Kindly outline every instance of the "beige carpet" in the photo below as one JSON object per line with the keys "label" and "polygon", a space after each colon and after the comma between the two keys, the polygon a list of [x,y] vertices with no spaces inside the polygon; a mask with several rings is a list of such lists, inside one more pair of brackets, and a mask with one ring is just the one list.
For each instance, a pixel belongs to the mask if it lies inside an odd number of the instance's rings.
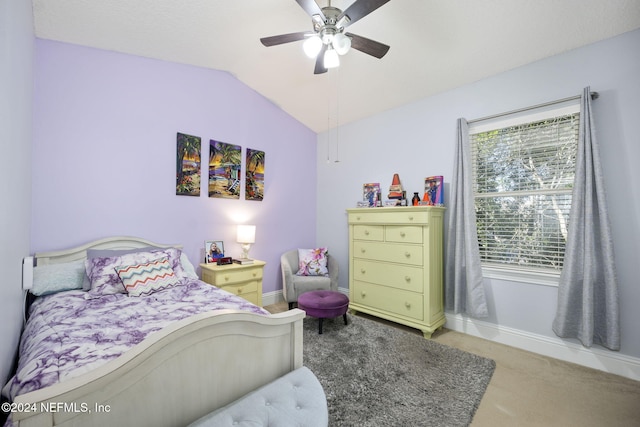
{"label": "beige carpet", "polygon": [[[445,329],[432,336],[437,342],[492,359],[496,362],[496,369],[471,425],[475,427],[514,426],[524,427],[533,426],[627,427],[640,426],[640,382],[550,358]],[[264,307],[272,313],[287,310],[286,302]],[[420,331],[398,326],[420,335]]]}

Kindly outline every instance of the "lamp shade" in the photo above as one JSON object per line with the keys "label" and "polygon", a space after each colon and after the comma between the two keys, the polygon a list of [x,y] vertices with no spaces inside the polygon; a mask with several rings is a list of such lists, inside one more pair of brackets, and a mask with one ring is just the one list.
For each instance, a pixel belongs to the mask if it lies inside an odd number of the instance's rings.
{"label": "lamp shade", "polygon": [[324,67],[328,69],[330,68],[334,68],[339,66],[340,62],[338,54],[334,49],[330,48],[325,51],[324,58]]}
{"label": "lamp shade", "polygon": [[342,33],[337,33],[334,37],[332,43],[333,47],[339,55],[343,55],[347,53],[350,49],[351,45],[351,39]]}
{"label": "lamp shade", "polygon": [[322,48],[323,43],[319,36],[314,35],[306,39],[303,44],[303,49],[306,55],[310,58],[314,58],[318,55]]}
{"label": "lamp shade", "polygon": [[256,225],[237,225],[237,243],[255,243],[255,235]]}

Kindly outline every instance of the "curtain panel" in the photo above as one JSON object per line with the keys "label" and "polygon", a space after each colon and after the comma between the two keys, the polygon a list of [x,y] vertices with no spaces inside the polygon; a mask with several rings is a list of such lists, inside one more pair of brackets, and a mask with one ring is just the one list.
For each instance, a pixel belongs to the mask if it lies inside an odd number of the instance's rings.
{"label": "curtain panel", "polygon": [[619,300],[613,250],[602,170],[592,113],[590,88],[586,87],[581,97],[580,125],[575,179],[564,260],[564,267],[561,273],[558,290],[558,302],[556,314],[553,324],[553,330],[560,338],[578,338],[586,348],[597,344],[613,350],[620,350]]}
{"label": "curtain panel", "polygon": [[472,317],[480,318],[488,316],[488,312],[484,287],[477,235],[475,205],[472,183],[472,165],[468,123],[463,117],[457,120],[457,142],[451,187],[451,193],[449,207],[449,223],[447,233],[447,243],[445,269],[445,308],[456,313],[463,313]]}

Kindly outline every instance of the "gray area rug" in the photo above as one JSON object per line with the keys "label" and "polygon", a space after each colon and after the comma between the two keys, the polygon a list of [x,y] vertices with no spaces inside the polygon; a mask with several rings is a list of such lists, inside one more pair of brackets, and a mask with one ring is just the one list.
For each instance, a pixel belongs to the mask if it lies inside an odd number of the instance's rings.
{"label": "gray area rug", "polygon": [[329,412],[329,423],[330,427],[345,426],[466,426],[470,424],[495,369],[495,361],[428,340],[419,335],[364,317],[348,315],[349,324],[345,326],[342,318],[326,319],[323,324],[323,335],[318,335],[318,319],[306,317],[304,321],[304,364],[316,374],[327,396]]}

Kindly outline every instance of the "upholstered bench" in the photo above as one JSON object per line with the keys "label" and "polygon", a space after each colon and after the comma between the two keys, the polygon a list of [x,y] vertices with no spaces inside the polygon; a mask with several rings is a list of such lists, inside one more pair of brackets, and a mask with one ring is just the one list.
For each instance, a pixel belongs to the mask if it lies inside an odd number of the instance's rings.
{"label": "upholstered bench", "polygon": [[347,317],[346,313],[348,309],[349,301],[348,297],[341,292],[325,290],[318,290],[304,293],[298,297],[298,308],[305,311],[308,316],[314,317],[319,319],[319,334],[322,334],[323,319],[327,318],[333,318],[343,316],[345,326],[347,323]]}
{"label": "upholstered bench", "polygon": [[316,376],[305,366],[289,373],[227,405],[208,414],[188,426],[191,427],[228,427],[289,426],[328,427],[328,411],[325,393]]}

